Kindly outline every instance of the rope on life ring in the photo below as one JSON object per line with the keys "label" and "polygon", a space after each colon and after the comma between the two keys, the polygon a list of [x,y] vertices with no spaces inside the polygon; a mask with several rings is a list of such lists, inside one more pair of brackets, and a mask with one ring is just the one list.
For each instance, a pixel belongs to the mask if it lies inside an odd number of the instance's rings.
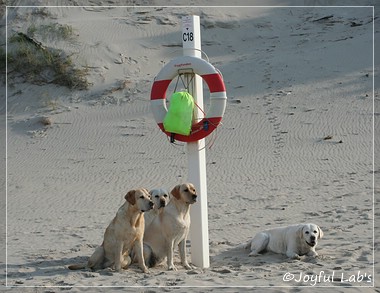
{"label": "rope on life ring", "polygon": [[171,138],[172,133],[165,131],[163,124],[164,119],[167,112],[166,101],[166,92],[171,82],[178,74],[179,69],[183,73],[194,73],[200,76],[207,84],[210,91],[210,107],[204,118],[198,122],[193,124],[190,135],[185,135],[175,134],[175,139],[184,142],[194,142],[203,139],[214,131],[220,123],[222,119],[225,110],[227,98],[225,85],[221,74],[213,65],[201,58],[190,56],[183,56],[174,59],[165,65],[157,75],[151,89],[151,106],[154,117],[160,129]]}

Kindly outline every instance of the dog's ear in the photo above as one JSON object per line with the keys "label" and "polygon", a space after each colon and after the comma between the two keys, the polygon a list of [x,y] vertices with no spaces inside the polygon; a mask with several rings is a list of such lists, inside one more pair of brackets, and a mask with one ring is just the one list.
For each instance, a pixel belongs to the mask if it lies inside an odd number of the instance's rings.
{"label": "dog's ear", "polygon": [[176,199],[180,199],[180,187],[182,186],[178,185],[176,186],[175,186],[171,192],[171,193]]}
{"label": "dog's ear", "polygon": [[132,190],[128,192],[125,196],[126,201],[128,201],[131,205],[135,205],[136,201],[135,196],[135,190]]}
{"label": "dog's ear", "polygon": [[305,225],[300,225],[296,231],[296,236],[298,239],[302,239],[303,237],[303,232]]}
{"label": "dog's ear", "polygon": [[324,235],[323,231],[322,230],[318,225],[317,227],[319,232],[318,235],[319,235],[318,238],[319,239],[323,237]]}

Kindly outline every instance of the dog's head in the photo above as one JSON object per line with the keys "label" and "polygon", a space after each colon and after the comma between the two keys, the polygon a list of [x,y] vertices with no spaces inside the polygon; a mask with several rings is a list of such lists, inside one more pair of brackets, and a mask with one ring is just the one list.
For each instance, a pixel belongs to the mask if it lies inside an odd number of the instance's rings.
{"label": "dog's head", "polygon": [[169,195],[167,191],[163,189],[154,189],[149,192],[151,196],[152,200],[154,204],[154,209],[157,210],[164,207],[168,204],[169,200]]}
{"label": "dog's head", "polygon": [[188,204],[191,204],[195,203],[197,198],[197,194],[193,184],[189,183],[186,183],[175,186],[171,192],[174,198],[175,198],[184,202]]}
{"label": "dog's head", "polygon": [[148,211],[153,208],[154,204],[151,200],[151,197],[148,191],[144,188],[139,188],[141,189],[137,189],[129,191],[125,196],[126,201],[127,201],[132,205],[137,207],[141,212],[145,212]]}
{"label": "dog's head", "polygon": [[300,227],[298,231],[299,235],[298,236],[305,241],[307,245],[311,247],[315,247],[317,244],[318,239],[322,238],[323,236],[323,232],[319,226],[315,224],[309,223],[311,224],[305,224]]}

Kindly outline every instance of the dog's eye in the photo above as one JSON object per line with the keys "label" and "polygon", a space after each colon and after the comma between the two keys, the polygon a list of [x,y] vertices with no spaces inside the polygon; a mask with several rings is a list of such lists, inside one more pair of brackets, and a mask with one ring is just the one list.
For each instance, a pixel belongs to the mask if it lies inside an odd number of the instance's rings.
{"label": "dog's eye", "polygon": [[313,231],[313,233],[317,234],[317,231]]}
{"label": "dog's eye", "polygon": [[183,191],[188,192],[189,192],[189,189],[186,189]]}
{"label": "dog's eye", "polygon": [[145,197],[143,195],[139,197],[142,199]]}
{"label": "dog's eye", "polygon": [[155,198],[159,198],[159,195],[156,195]]}
{"label": "dog's eye", "polygon": [[309,231],[306,231],[305,234],[309,234]]}
{"label": "dog's eye", "polygon": [[169,196],[166,194],[164,194],[165,199],[167,197]]}

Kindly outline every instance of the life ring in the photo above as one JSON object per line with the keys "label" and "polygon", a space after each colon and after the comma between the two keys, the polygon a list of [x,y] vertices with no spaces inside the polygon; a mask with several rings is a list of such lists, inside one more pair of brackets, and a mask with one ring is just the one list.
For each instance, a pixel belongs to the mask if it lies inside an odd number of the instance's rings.
{"label": "life ring", "polygon": [[177,72],[181,69],[181,73],[194,73],[202,77],[207,84],[210,91],[210,107],[204,118],[200,121],[192,125],[190,136],[175,134],[175,140],[186,142],[194,142],[203,139],[214,131],[220,123],[222,119],[225,110],[227,97],[225,85],[221,74],[208,62],[200,58],[191,56],[183,56],[174,59],[163,67],[156,77],[151,90],[151,106],[154,117],[160,129],[169,136],[173,135],[169,132],[166,132],[163,125],[164,118],[167,112],[166,102],[166,92],[172,80],[180,73]]}

